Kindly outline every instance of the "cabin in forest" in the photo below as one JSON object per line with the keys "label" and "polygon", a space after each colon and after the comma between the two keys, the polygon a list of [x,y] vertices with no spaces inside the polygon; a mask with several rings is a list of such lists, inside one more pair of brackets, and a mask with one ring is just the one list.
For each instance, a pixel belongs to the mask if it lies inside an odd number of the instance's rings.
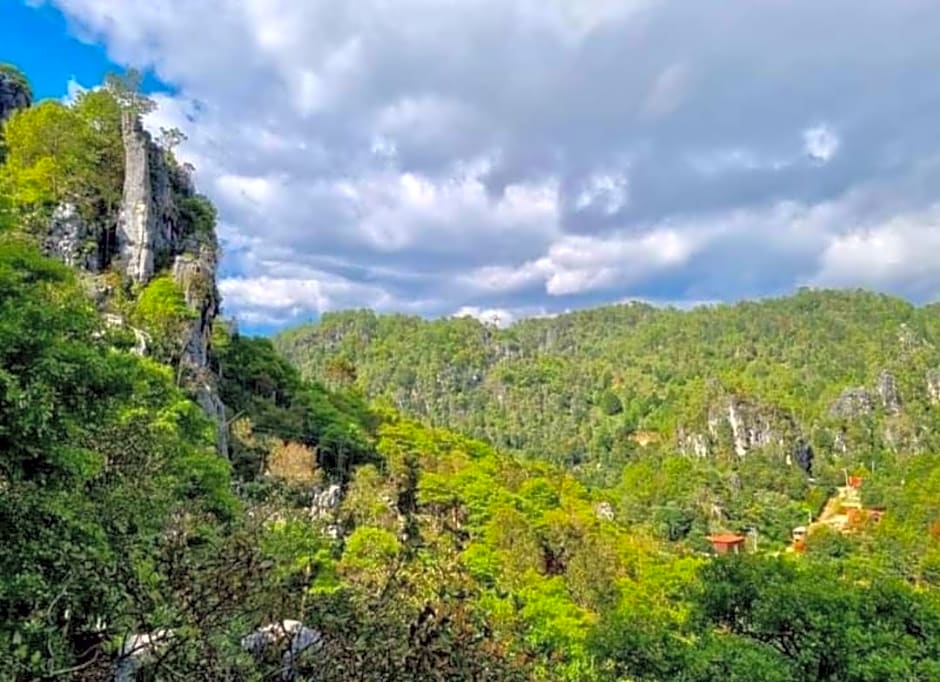
{"label": "cabin in forest", "polygon": [[709,536],[708,537],[716,554],[738,554],[743,553],[745,546],[745,537],[740,535],[728,533],[722,533]]}

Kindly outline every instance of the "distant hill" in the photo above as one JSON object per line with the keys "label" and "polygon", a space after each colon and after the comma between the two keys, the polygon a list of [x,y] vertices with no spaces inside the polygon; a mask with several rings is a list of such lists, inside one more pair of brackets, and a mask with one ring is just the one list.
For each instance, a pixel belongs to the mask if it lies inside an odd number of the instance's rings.
{"label": "distant hill", "polygon": [[360,311],[326,314],[320,322],[285,332],[275,339],[275,346],[306,373],[338,386],[352,384],[418,418],[484,438],[497,446],[581,469],[592,475],[615,474],[624,463],[651,449],[733,459],[758,451],[808,469],[807,450],[818,464],[866,461],[878,453],[922,450],[933,444],[940,397],[940,316],[935,306],[917,307],[903,300],[866,291],[802,290],[789,297],[681,310],[636,303],[585,310],[546,319],[524,320],[503,331],[470,318],[432,320]]}

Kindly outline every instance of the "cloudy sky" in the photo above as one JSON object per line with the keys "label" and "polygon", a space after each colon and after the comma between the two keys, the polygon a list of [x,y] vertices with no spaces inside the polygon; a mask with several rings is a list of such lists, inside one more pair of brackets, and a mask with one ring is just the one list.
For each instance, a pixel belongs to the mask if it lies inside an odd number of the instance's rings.
{"label": "cloudy sky", "polygon": [[[866,286],[925,302],[940,297],[940,7],[936,0],[865,2],[854,0],[450,0],[49,0],[0,0],[0,15],[38,22],[19,48],[29,62],[37,45],[81,56],[41,66],[43,82],[65,91],[70,80],[90,87],[95,70],[111,64],[149,69],[160,84],[158,125],[175,124],[190,135],[180,154],[197,167],[197,183],[219,206],[225,255],[221,284],[227,311],[254,328],[269,330],[334,309],[365,307],[435,316],[462,312],[508,319],[633,298],[679,305],[786,293],[799,286]],[[17,48],[7,55],[0,40],[0,60],[18,61]]]}

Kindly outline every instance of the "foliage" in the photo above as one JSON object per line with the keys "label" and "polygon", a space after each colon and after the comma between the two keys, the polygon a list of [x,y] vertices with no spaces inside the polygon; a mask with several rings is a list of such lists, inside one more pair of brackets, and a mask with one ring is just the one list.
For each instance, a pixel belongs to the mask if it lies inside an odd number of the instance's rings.
{"label": "foliage", "polygon": [[13,65],[8,63],[0,63],[0,73],[11,80],[21,89],[26,92],[29,98],[32,99],[32,90],[26,75],[20,69]]}
{"label": "foliage", "polygon": [[205,196],[197,194],[192,196],[182,198],[178,203],[181,221],[185,227],[185,231],[201,243],[212,246],[216,245],[215,231],[217,216],[215,208]]}
{"label": "foliage", "polygon": [[15,113],[4,125],[5,144],[7,151],[3,173],[15,203],[25,211],[46,213],[55,206],[66,203],[73,205],[89,220],[100,211],[112,210],[120,200],[123,178],[123,151],[120,132],[120,109],[112,96],[103,89],[81,93],[72,106],[49,100]]}
{"label": "foliage", "polygon": [[132,321],[140,326],[150,337],[150,352],[155,357],[166,363],[174,366],[178,364],[188,338],[188,333],[196,314],[187,304],[182,291],[171,275],[161,275],[151,280],[141,291],[131,314]]}
{"label": "foliage", "polygon": [[68,269],[42,258],[27,244],[6,237],[0,244],[0,446],[4,454],[0,466],[0,525],[4,549],[0,566],[0,669],[40,675],[69,659],[77,637],[92,635],[96,618],[106,618],[109,627],[128,626],[132,587],[120,577],[152,560],[165,524],[178,512],[229,519],[238,506],[229,489],[227,466],[212,455],[208,425],[198,409],[177,392],[167,371],[154,363],[110,350],[98,333],[101,324]]}
{"label": "foliage", "polygon": [[[368,310],[326,314],[318,323],[288,331],[274,339],[277,347],[308,374],[330,378],[338,362],[369,396],[386,398],[409,414],[489,440],[496,446],[559,463],[576,462],[585,471],[615,472],[631,455],[628,434],[635,428],[657,433],[664,448],[675,448],[680,432],[708,431],[709,414],[731,395],[752,406],[778,429],[793,421],[820,457],[836,454],[834,437],[842,427],[865,436],[848,440],[858,462],[891,447],[881,427],[892,422],[873,389],[875,409],[869,421],[833,422],[829,407],[845,387],[872,386],[884,369],[895,377],[909,428],[933,426],[925,375],[940,364],[940,319],[933,308],[917,308],[900,300],[872,293],[804,290],[790,297],[683,311],[634,303],[575,312],[549,319],[524,320],[502,331],[467,318],[428,321],[401,315],[378,316]],[[729,437],[720,437],[714,445],[717,455],[733,453]],[[895,443],[904,433],[904,420],[894,419]],[[622,419],[615,398],[623,405]]]}
{"label": "foliage", "polygon": [[133,117],[141,117],[153,111],[156,106],[153,100],[142,93],[143,81],[143,74],[135,69],[130,69],[122,74],[108,74],[105,79],[105,88],[119,104],[122,111]]}
{"label": "foliage", "polygon": [[[269,340],[225,333],[220,328],[216,335],[216,359],[221,377],[219,389],[221,398],[231,412],[233,420],[246,415],[251,421],[251,434],[278,442],[291,441],[316,449],[318,464],[328,476],[338,479],[346,478],[354,465],[374,459],[369,434],[373,427],[373,419],[364,403],[354,396],[330,392],[318,384],[302,380],[298,372],[277,354]],[[249,477],[262,470],[269,447],[248,439],[234,438],[232,457],[242,474]]]}

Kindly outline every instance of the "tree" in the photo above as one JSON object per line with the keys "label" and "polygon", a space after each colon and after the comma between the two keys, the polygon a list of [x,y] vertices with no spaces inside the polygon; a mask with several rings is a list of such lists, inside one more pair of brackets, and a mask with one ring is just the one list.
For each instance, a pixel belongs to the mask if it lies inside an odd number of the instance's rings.
{"label": "tree", "polygon": [[135,610],[145,602],[141,597],[162,584],[158,547],[172,520],[184,514],[203,519],[196,534],[208,533],[215,523],[232,518],[239,507],[230,490],[228,465],[212,451],[212,428],[197,406],[178,392],[166,368],[111,348],[103,325],[69,268],[43,257],[25,239],[6,236],[0,239],[0,414],[0,543],[0,614],[0,669],[18,679],[35,679],[79,663],[81,651],[100,651],[108,635],[161,618],[165,604],[149,603],[145,619]]}
{"label": "tree", "polygon": [[66,201],[80,201],[87,188],[85,182],[94,171],[94,160],[87,131],[81,119],[74,110],[56,101],[45,101],[34,107],[16,112],[7,122],[4,128],[7,151],[4,173],[11,188],[14,202],[27,207],[50,207]]}
{"label": "tree", "polygon": [[156,106],[155,102],[142,92],[144,78],[142,73],[134,69],[130,69],[122,74],[108,74],[105,78],[105,87],[114,97],[119,104],[123,112],[133,119],[142,117],[152,112]]}
{"label": "tree", "polygon": [[198,314],[187,305],[182,291],[170,275],[161,275],[151,280],[141,291],[131,316],[132,321],[142,327],[151,336],[151,353],[164,362],[174,366],[179,364],[188,338],[191,325]]}

